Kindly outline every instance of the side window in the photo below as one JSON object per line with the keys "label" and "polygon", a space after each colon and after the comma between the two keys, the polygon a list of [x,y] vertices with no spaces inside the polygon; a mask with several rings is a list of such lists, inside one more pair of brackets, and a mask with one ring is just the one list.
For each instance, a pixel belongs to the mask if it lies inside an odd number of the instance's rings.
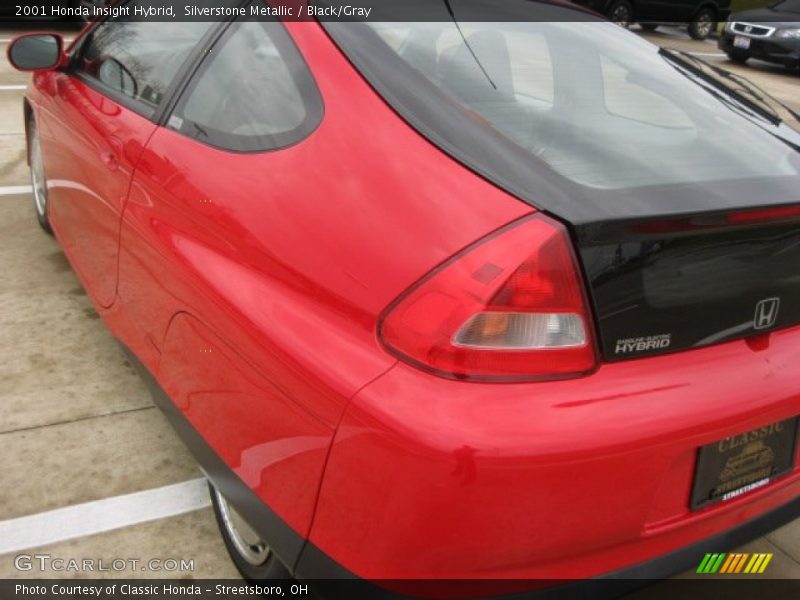
{"label": "side window", "polygon": [[161,103],[179,69],[212,24],[207,22],[158,22],[118,21],[110,20],[100,24],[87,34],[73,60],[73,72],[85,78],[100,83],[102,88],[135,102],[138,109],[148,116],[152,116]]}
{"label": "side window", "polygon": [[297,49],[282,26],[276,22],[239,21],[233,24],[206,58],[169,121],[169,126],[204,143],[224,149],[242,152],[267,151],[287,146],[304,138],[316,128],[322,116],[322,103],[313,79]]}

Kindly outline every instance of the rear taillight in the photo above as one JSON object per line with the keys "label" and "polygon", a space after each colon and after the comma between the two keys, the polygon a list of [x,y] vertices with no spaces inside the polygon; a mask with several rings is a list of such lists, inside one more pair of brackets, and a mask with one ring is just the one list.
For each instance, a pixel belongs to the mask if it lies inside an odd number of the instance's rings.
{"label": "rear taillight", "polygon": [[591,321],[576,262],[567,233],[560,224],[539,213],[518,221],[472,246],[440,267],[398,299],[384,315],[379,328],[380,338],[389,350],[405,361],[440,375],[471,380],[532,380],[582,375],[592,370],[596,363]]}

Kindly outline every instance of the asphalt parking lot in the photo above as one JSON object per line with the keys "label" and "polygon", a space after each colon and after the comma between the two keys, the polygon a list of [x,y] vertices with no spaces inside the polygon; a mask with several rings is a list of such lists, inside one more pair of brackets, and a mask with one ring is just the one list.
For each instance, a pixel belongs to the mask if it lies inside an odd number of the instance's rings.
{"label": "asphalt parking lot", "polygon": [[[5,58],[5,50],[14,30],[0,30],[3,59],[0,63],[0,268],[3,274],[0,303],[0,483],[0,578],[37,577],[127,577],[238,578],[219,535],[199,469],[153,404],[146,389],[120,347],[106,331],[54,239],[38,228],[31,204],[22,115],[22,98],[29,76],[14,71]],[[712,42],[694,42],[682,31],[671,29],[646,35],[655,43],[692,52],[705,59],[745,75],[771,93],[800,110],[800,75],[756,61],[746,67],[730,64]],[[763,577],[800,578],[800,519],[740,550],[775,554]],[[108,567],[115,558],[125,560],[125,568],[67,573],[15,557],[36,554],[66,559],[103,561]],[[173,561],[191,561],[191,567],[165,570]]]}

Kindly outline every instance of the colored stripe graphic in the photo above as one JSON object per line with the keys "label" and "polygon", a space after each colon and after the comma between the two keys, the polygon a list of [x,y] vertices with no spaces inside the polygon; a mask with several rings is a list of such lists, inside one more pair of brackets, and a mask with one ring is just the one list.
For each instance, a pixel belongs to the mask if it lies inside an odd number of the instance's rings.
{"label": "colored stripe graphic", "polygon": [[750,555],[748,554],[750,553],[746,553],[741,555],[741,557],[736,566],[736,570],[731,572],[740,573],[743,568],[746,561]]}
{"label": "colored stripe graphic", "polygon": [[753,568],[758,566],[759,560],[762,555],[758,553],[754,553],[751,558],[744,570],[745,574],[753,572]]}
{"label": "colored stripe graphic", "polygon": [[731,555],[733,556],[731,563],[727,569],[720,573],[734,573],[742,554],[735,553]]}
{"label": "colored stripe graphic", "polygon": [[745,573],[751,573],[755,574],[763,571],[761,569],[762,565],[764,566],[771,560],[772,554],[762,553],[757,553],[753,555],[753,558],[748,566],[745,570]]}
{"label": "colored stripe graphic", "polygon": [[764,573],[765,570],[767,566],[771,560],[773,556],[772,552],[768,554],[766,554],[763,562],[762,562],[758,571],[758,573]]}
{"label": "colored stripe graphic", "polygon": [[698,574],[757,574],[764,573],[767,566],[772,559],[773,553],[706,553],[696,571]]}
{"label": "colored stripe graphic", "polygon": [[735,568],[738,562],[741,555],[738,553],[730,553],[728,559],[722,567],[719,572],[722,573],[728,573],[732,572]]}
{"label": "colored stripe graphic", "polygon": [[712,554],[706,553],[703,559],[697,569],[696,573],[705,573],[706,571],[706,567],[710,560]]}
{"label": "colored stripe graphic", "polygon": [[706,558],[703,564],[704,564],[703,569],[699,572],[706,573],[710,573],[716,562],[719,556],[716,552],[712,554],[706,554]]}
{"label": "colored stripe graphic", "polygon": [[723,564],[720,570],[720,573],[727,573],[732,564],[735,560],[738,555],[734,554],[729,554],[727,558]]}
{"label": "colored stripe graphic", "polygon": [[726,555],[725,553],[721,553],[716,560],[710,571],[710,573],[717,573],[718,570],[722,564],[724,559],[725,559]]}

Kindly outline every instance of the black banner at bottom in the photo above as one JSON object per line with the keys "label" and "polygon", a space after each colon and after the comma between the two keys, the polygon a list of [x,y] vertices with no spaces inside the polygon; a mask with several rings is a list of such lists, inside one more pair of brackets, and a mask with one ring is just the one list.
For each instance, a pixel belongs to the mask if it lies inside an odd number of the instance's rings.
{"label": "black banner at bottom", "polygon": [[112,600],[161,599],[165,600],[258,599],[266,598],[359,600],[413,598],[425,598],[442,600],[493,598],[543,600],[587,600],[621,598],[632,600],[682,600],[686,599],[721,600],[788,600],[800,598],[800,579],[766,579],[760,576],[728,576],[710,575],[705,577],[657,581],[628,579],[598,580],[382,580],[369,582],[356,580],[317,580],[302,582],[291,580],[248,582],[240,580],[211,580],[81,579],[0,580],[0,600]]}

